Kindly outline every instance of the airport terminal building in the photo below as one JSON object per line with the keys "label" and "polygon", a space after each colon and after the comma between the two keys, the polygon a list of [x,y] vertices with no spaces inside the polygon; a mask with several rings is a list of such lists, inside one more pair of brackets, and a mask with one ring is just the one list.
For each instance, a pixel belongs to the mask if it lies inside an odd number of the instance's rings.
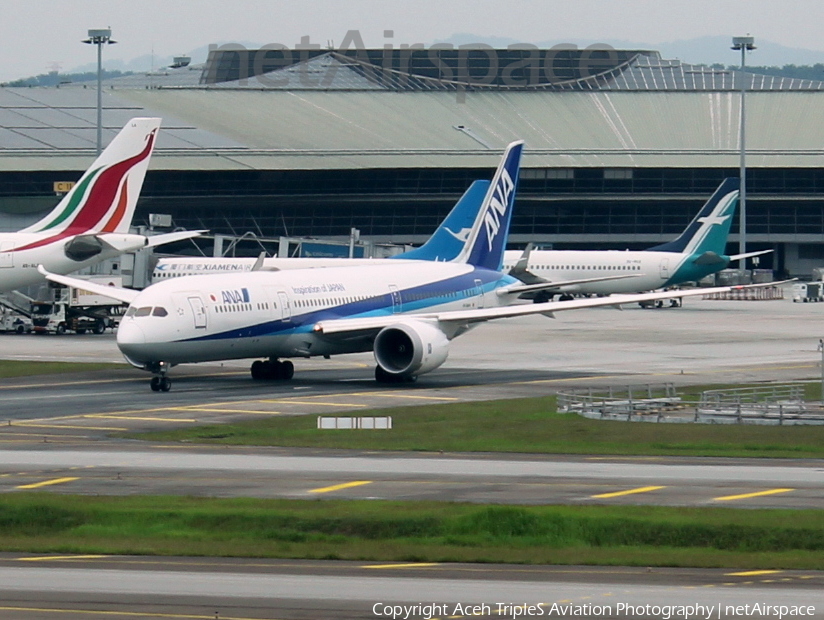
{"label": "airport terminal building", "polygon": [[[351,227],[375,242],[416,243],[423,242],[474,178],[489,178],[507,142],[524,138],[526,146],[510,240],[513,248],[532,241],[562,248],[641,249],[677,236],[725,176],[738,176],[740,89],[742,79],[747,90],[748,250],[775,249],[760,265],[803,277],[824,263],[824,84],[683,64],[646,50],[512,49],[244,50],[226,46],[213,50],[204,66],[185,65],[104,82],[104,143],[133,116],[162,116],[163,126],[138,207],[136,223],[147,223],[149,213],[171,213],[175,226],[210,229],[214,233],[348,238]],[[0,88],[0,230],[17,230],[56,204],[55,184],[75,180],[95,156],[96,92],[93,82],[49,88]],[[730,251],[736,250],[738,223],[734,222]]]}

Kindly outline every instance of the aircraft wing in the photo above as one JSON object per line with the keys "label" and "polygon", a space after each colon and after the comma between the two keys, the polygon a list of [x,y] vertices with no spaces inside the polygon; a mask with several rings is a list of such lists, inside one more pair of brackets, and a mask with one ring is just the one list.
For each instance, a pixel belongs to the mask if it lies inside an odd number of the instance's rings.
{"label": "aircraft wing", "polygon": [[510,287],[498,289],[496,293],[500,296],[512,294],[518,294],[541,291],[559,291],[568,286],[623,279],[639,277],[644,274],[623,274],[621,275],[616,275],[581,279],[557,281],[547,281],[531,284],[515,285]]}
{"label": "aircraft wing", "polygon": [[540,314],[552,317],[554,313],[563,311],[606,306],[620,307],[625,304],[674,298],[679,298],[778,285],[784,282],[773,282],[764,284],[730,286],[683,290],[675,290],[638,294],[614,295],[603,297],[500,307],[415,314],[409,314],[320,321],[313,328],[316,334],[336,335],[376,333],[386,326],[398,323],[418,320],[448,324],[466,325],[504,318]]}
{"label": "aircraft wing", "polygon": [[545,279],[532,273],[532,272],[528,270],[528,261],[533,247],[533,243],[528,243],[522,255],[513,267],[509,270],[508,274],[520,280],[526,284],[537,284],[547,282]]}
{"label": "aircraft wing", "polygon": [[193,231],[180,231],[149,236],[147,236],[147,242],[146,247],[153,247],[199,236],[209,231],[207,230],[197,230]]}
{"label": "aircraft wing", "polygon": [[87,292],[104,296],[126,303],[130,303],[140,292],[140,291],[93,283],[83,279],[49,273],[42,265],[38,265],[38,272],[51,281],[75,288],[87,291]]}

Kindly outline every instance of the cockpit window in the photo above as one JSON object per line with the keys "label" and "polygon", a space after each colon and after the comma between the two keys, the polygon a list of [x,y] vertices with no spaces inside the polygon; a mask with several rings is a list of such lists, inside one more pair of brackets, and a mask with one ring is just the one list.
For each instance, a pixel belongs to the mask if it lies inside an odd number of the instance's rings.
{"label": "cockpit window", "polygon": [[130,306],[126,312],[124,317],[130,317],[134,316],[137,311],[138,310],[134,307]]}
{"label": "cockpit window", "polygon": [[148,316],[150,315],[152,311],[152,307],[141,307],[139,308],[138,308],[134,316],[137,317],[141,317]]}
{"label": "cockpit window", "polygon": [[155,307],[152,312],[152,316],[159,317],[163,317],[168,316],[168,314],[167,310],[163,307]]}

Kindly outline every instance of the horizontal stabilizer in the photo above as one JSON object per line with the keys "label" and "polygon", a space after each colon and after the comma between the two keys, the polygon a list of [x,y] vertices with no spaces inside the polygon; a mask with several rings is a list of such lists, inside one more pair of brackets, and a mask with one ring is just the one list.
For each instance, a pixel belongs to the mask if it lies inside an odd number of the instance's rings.
{"label": "horizontal stabilizer", "polygon": [[771,249],[735,255],[730,256],[730,262],[762,255],[773,252],[774,250]]}
{"label": "horizontal stabilizer", "polygon": [[727,264],[727,260],[716,253],[712,251],[706,251],[694,260],[693,263],[697,265],[704,266],[725,265]]}

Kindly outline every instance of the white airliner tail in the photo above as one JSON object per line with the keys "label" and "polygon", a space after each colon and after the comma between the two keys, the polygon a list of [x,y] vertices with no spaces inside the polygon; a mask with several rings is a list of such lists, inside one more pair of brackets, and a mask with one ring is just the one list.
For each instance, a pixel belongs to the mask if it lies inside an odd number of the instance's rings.
{"label": "white airliner tail", "polygon": [[20,232],[29,233],[52,233],[56,239],[81,234],[110,233],[128,233],[161,122],[160,118],[134,118],[129,121],[81,178],[52,211],[44,218]]}

